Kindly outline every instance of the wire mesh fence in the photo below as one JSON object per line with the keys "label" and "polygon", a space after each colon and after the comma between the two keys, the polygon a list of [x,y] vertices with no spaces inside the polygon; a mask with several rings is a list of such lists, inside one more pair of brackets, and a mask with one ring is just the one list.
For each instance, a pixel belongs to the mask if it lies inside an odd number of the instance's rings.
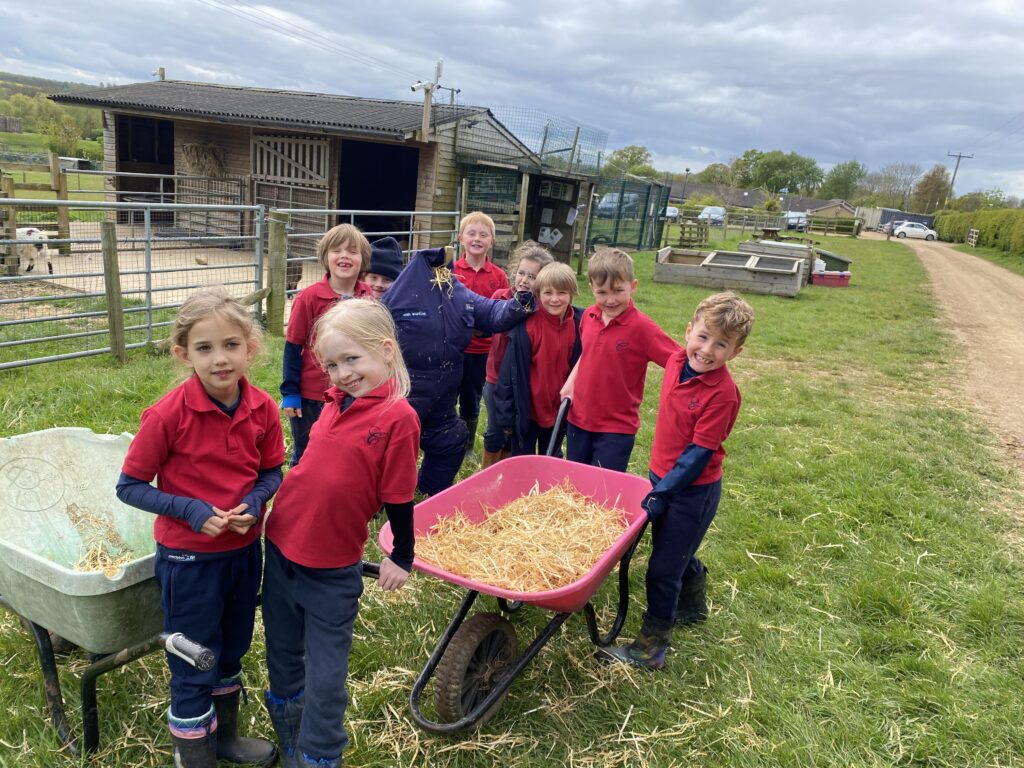
{"label": "wire mesh fence", "polygon": [[660,183],[621,178],[603,180],[597,185],[588,232],[588,249],[603,245],[646,249],[659,247],[662,241],[665,222],[665,213],[668,201],[669,187]]}
{"label": "wire mesh fence", "polygon": [[[262,214],[257,206],[232,206],[112,203],[88,201],[72,202],[18,199],[0,201],[0,209],[8,212],[8,223],[0,232],[0,252],[5,254],[0,280],[0,369],[112,351],[110,309],[113,290],[123,310],[124,347],[140,347],[162,337],[177,308],[197,287],[222,285],[239,298],[259,289],[263,285]],[[116,269],[104,270],[104,224],[114,251]],[[54,208],[63,209],[69,220],[67,233],[60,232]]]}
{"label": "wire mesh fence", "polygon": [[[562,170],[583,175],[595,175],[599,172],[608,139],[607,132],[581,124],[577,121],[544,112],[533,108],[518,106],[501,106],[490,108],[493,114],[515,137],[533,153],[542,167]],[[491,155],[499,156],[510,151],[508,145],[494,141],[487,147]]]}

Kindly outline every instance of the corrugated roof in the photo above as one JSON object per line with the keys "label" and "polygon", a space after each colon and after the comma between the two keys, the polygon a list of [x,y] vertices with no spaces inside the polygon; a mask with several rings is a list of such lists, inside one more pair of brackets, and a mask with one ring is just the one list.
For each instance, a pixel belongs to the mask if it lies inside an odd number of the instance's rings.
{"label": "corrugated roof", "polygon": [[[50,95],[51,100],[63,103],[114,109],[130,109],[163,114],[288,127],[314,128],[327,132],[373,134],[396,138],[419,129],[422,123],[423,102],[373,99],[325,94],[166,80],[80,90]],[[435,105],[432,110],[432,123],[438,125],[488,110],[482,107]]]}

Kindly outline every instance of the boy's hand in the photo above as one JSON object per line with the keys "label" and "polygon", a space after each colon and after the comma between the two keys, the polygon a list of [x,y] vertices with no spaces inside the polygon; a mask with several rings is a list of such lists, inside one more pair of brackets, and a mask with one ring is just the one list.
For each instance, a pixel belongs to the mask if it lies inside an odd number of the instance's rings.
{"label": "boy's hand", "polygon": [[378,583],[381,588],[386,591],[393,591],[401,588],[407,582],[410,573],[398,566],[385,556],[380,565]]}
{"label": "boy's hand", "polygon": [[560,400],[563,400],[567,398],[572,399],[573,395],[573,391],[574,379],[570,378],[563,385],[559,393]]}
{"label": "boy's hand", "polygon": [[302,408],[283,407],[282,410],[285,415],[290,418],[302,418]]}
{"label": "boy's hand", "polygon": [[641,506],[647,513],[649,520],[653,521],[665,513],[667,507],[667,503],[663,494],[651,492],[641,501]]}

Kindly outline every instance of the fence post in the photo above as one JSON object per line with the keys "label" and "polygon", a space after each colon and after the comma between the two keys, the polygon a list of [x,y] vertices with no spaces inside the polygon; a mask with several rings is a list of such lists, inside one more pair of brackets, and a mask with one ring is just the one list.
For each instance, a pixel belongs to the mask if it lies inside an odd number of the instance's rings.
{"label": "fence post", "polygon": [[268,214],[268,285],[270,292],[267,298],[267,331],[274,336],[284,336],[284,314],[286,298],[287,236],[288,215],[272,208]]}
{"label": "fence post", "polygon": [[[16,238],[17,210],[14,206],[4,207],[6,218],[0,230],[0,239],[12,240]],[[19,265],[19,259],[17,253],[17,246],[12,244],[4,247],[4,272],[9,276],[17,276]],[[0,180],[0,196],[11,199],[15,198],[15,181],[13,176],[3,176]]]}
{"label": "fence post", "polygon": [[127,356],[125,342],[124,319],[116,236],[116,225],[110,221],[100,222],[103,259],[104,277],[110,346],[111,352],[120,363],[126,362]]}
{"label": "fence post", "polygon": [[[50,152],[49,159],[51,178],[51,186],[56,194],[57,201],[67,203],[68,199],[67,182],[66,176],[61,172],[59,156],[55,152]],[[70,239],[70,225],[69,210],[67,205],[58,205],[56,211],[58,230],[58,238],[65,240]],[[58,250],[61,256],[71,256],[71,244],[66,242],[58,245]]]}

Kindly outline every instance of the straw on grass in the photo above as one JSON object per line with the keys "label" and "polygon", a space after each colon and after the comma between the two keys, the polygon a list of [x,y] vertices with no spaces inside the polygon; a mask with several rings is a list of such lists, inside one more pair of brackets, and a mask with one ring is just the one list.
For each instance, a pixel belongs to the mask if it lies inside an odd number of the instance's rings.
{"label": "straw on grass", "polygon": [[416,552],[420,559],[444,570],[481,583],[523,593],[539,592],[564,587],[585,576],[623,533],[627,525],[622,510],[605,506],[582,494],[567,480],[541,493],[537,484],[529,493],[497,509],[487,511],[487,518],[479,524],[470,521],[461,509],[439,520],[426,537],[416,540]]}

